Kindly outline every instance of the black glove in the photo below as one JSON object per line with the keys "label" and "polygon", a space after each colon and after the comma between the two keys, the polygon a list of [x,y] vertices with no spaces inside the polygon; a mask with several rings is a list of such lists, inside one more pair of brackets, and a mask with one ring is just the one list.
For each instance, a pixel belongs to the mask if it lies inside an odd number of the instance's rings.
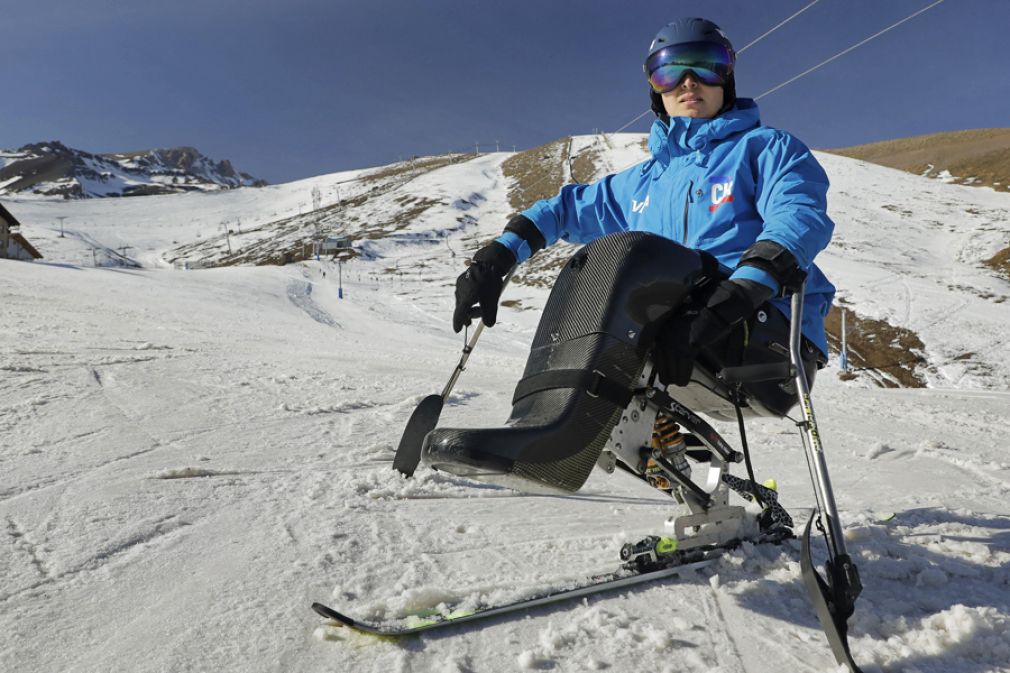
{"label": "black glove", "polygon": [[687,342],[688,348],[695,353],[727,336],[732,330],[754,314],[759,306],[773,296],[773,290],[762,284],[751,280],[724,280],[719,283],[708,299],[704,307],[690,324]]}
{"label": "black glove", "polygon": [[665,324],[659,330],[653,355],[654,365],[661,381],[667,385],[684,386],[689,383],[694,364],[695,353],[690,350],[688,343],[691,321],[689,316],[680,314],[667,320]]}
{"label": "black glove", "polygon": [[496,240],[477,252],[467,270],[457,278],[455,292],[456,304],[453,316],[453,330],[460,333],[464,325],[471,325],[471,317],[476,317],[474,310],[476,304],[479,304],[479,314],[486,326],[491,327],[496,323],[498,301],[504,285],[504,278],[517,262],[515,255],[505,246]]}
{"label": "black glove", "polygon": [[658,331],[653,357],[660,380],[667,385],[684,386],[689,383],[698,351],[725,337],[736,327],[752,315],[773,293],[770,288],[752,280],[723,280],[713,288],[701,308],[689,309],[670,318]]}

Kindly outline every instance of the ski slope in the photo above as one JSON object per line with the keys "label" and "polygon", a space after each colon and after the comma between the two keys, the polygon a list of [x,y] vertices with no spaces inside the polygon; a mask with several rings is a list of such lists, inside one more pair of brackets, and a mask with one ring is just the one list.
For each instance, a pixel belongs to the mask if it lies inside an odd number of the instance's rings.
{"label": "ski slope", "polygon": [[[615,568],[621,543],[663,532],[674,503],[623,474],[594,473],[580,493],[565,497],[524,494],[421,469],[407,481],[389,467],[404,423],[420,399],[443,388],[463,343],[449,328],[453,283],[465,256],[500,229],[509,212],[501,152],[425,173],[401,188],[442,202],[395,236],[367,241],[370,257],[344,265],[342,300],[334,262],[180,271],[163,263],[161,252],[209,233],[225,218],[267,222],[296,213],[316,185],[324,196],[353,188],[355,172],[255,190],[78,202],[29,200],[5,202],[46,260],[31,264],[0,260],[3,336],[0,342],[0,606],[0,671],[532,671],[808,672],[837,670],[799,578],[798,545],[741,549],[694,576],[403,641],[370,638],[322,623],[307,606],[319,599],[360,618],[393,619],[427,607],[512,599]],[[834,243],[818,260],[853,309],[916,330],[926,347],[928,389],[880,389],[863,379],[841,381],[835,361],[819,375],[813,397],[850,549],[866,587],[850,625],[853,654],[865,671],[971,673],[1010,671],[1010,354],[1004,335],[1010,320],[1010,285],[977,263],[1008,244],[1010,195],[941,183],[835,156],[819,155],[832,179],[831,213],[838,226]],[[509,286],[497,325],[484,334],[442,415],[445,425],[494,425],[505,419],[547,289]],[[748,427],[758,478],[776,477],[783,502],[802,526],[814,502],[798,432],[789,421],[761,420]],[[633,162],[641,136],[611,136],[601,171]],[[90,266],[94,247],[132,246],[140,268]],[[735,428],[716,424],[732,440]]]}

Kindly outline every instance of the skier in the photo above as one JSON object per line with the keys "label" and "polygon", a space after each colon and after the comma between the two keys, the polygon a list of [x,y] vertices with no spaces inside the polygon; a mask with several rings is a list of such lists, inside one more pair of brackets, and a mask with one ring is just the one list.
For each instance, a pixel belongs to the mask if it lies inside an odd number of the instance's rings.
{"label": "skier", "polygon": [[[562,273],[549,299],[507,426],[496,430],[433,430],[424,444],[428,462],[456,472],[510,473],[573,491],[581,485],[623,408],[647,358],[651,357],[662,383],[682,387],[706,373],[734,365],[788,360],[789,295],[805,284],[802,334],[808,380],[828,359],[824,321],[835,290],[812,261],[829,242],[834,225],[826,213],[827,176],[807,147],[789,133],[761,125],[756,102],[736,96],[735,51],[719,26],[702,18],[683,18],[664,26],[652,41],[644,64],[655,120],[648,140],[651,159],[591,184],[565,185],[557,196],[537,202],[510,220],[501,236],[478,251],[456,283],[453,328],[457,333],[478,315],[488,327],[495,325],[498,300],[508,271],[557,240],[587,244]],[[797,401],[796,388],[786,380],[745,385],[749,406],[768,415],[784,415]]]}
{"label": "skier", "polygon": [[[848,646],[848,622],[863,585],[846,545],[809,396],[815,370],[827,361],[824,321],[835,290],[812,261],[830,240],[833,224],[826,214],[827,176],[807,148],[790,134],[761,125],[755,101],[736,98],[733,47],[718,26],[704,19],[686,18],[665,25],[652,42],[644,66],[656,119],[648,141],[652,159],[588,185],[565,185],[556,197],[539,201],[508,223],[502,236],[478,251],[456,284],[455,332],[479,316],[486,326],[495,324],[498,298],[513,268],[557,239],[587,244],[569,259],[551,290],[505,425],[492,429],[435,428],[442,406],[478,338],[475,332],[443,393],[425,398],[411,416],[392,466],[410,476],[419,459],[442,471],[525,490],[577,491],[597,464],[609,473],[620,467],[675,497],[688,512],[670,519],[674,536],[652,536],[621,547],[622,571],[585,584],[506,604],[455,612],[413,626],[393,627],[359,622],[322,604],[312,605],[318,614],[364,632],[396,636],[471,621],[658,578],[713,562],[724,550],[746,540],[758,544],[792,537],[793,518],[780,506],[774,484],[757,482],[745,440],[744,413],[782,417],[802,398],[802,437],[818,506],[801,535],[800,572],[837,663],[860,673]],[[735,451],[699,414],[737,418],[742,452]],[[823,576],[814,565],[810,546],[814,523],[825,539],[828,555]],[[704,485],[692,480],[689,460],[706,465]],[[758,512],[730,503],[731,492],[758,505]],[[729,465],[745,462],[748,479],[731,475]],[[802,310],[802,320],[789,321],[792,309]]]}

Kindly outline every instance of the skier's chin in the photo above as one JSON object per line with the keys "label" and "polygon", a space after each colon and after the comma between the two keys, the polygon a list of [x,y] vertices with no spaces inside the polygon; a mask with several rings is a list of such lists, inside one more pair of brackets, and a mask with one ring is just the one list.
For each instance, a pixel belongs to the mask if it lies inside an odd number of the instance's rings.
{"label": "skier's chin", "polygon": [[690,107],[682,112],[680,116],[696,119],[707,119],[713,116],[708,114],[700,107]]}

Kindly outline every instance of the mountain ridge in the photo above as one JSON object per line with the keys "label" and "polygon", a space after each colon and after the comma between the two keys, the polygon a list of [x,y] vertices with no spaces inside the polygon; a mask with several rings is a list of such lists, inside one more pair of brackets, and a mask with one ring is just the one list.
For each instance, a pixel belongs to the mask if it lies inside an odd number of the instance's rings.
{"label": "mountain ridge", "polygon": [[192,191],[215,191],[247,186],[266,186],[266,182],[234,168],[230,161],[210,159],[194,148],[189,146],[109,153],[92,153],[70,147],[58,140],[26,144],[14,150],[0,150],[0,196],[24,196],[61,197],[65,199],[97,198],[181,193]]}

